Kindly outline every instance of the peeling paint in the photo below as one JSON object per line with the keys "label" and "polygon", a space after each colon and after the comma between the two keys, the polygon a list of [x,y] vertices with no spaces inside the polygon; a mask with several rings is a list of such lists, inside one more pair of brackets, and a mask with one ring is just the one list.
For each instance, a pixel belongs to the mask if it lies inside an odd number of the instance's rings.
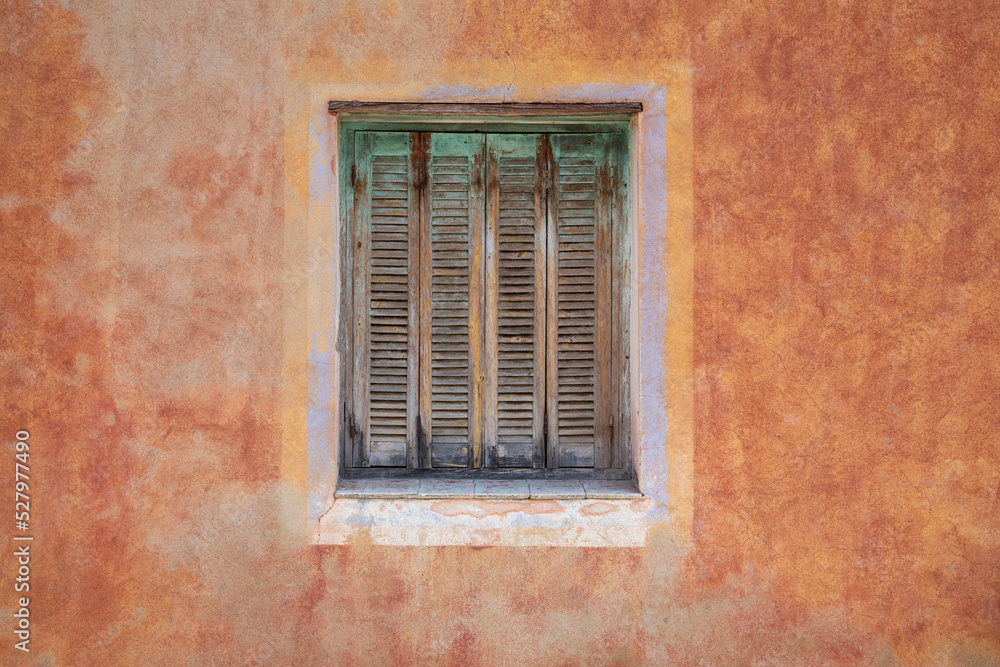
{"label": "peeling paint", "polygon": [[323,516],[319,526],[317,544],[345,545],[364,539],[382,545],[409,546],[462,546],[640,547],[645,544],[654,503],[650,500],[622,501],[553,500],[491,501],[471,499],[436,500],[337,499]]}

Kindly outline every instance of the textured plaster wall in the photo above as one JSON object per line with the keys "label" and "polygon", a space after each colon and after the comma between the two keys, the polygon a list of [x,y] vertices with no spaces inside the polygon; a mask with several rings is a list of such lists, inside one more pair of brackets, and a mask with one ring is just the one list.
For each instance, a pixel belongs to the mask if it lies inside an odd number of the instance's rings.
{"label": "textured plaster wall", "polygon": [[[0,380],[3,392],[0,438],[7,453],[17,429],[30,429],[35,557],[32,562],[32,654],[17,657],[4,639],[3,660],[62,665],[193,664],[911,664],[993,665],[1000,661],[1000,509],[998,276],[1000,7],[987,3],[573,2],[199,2],[37,3],[9,0],[0,5]],[[423,90],[449,97],[476,91],[486,99],[528,99],[555,84],[663,82],[680,68],[691,75],[686,100],[692,131],[689,267],[672,263],[660,286],[691,280],[693,301],[669,304],[662,356],[691,361],[663,370],[669,398],[666,449],[690,441],[690,476],[668,481],[687,501],[689,522],[665,520],[651,528],[644,549],[378,547],[360,535],[347,546],[311,546],[308,526],[306,428],[311,332],[328,299],[308,288],[334,268],[323,263],[333,232],[309,227],[309,107],[323,84],[385,100]],[[12,612],[14,560],[0,558],[0,611]],[[668,255],[682,258],[683,230],[661,240]]]}

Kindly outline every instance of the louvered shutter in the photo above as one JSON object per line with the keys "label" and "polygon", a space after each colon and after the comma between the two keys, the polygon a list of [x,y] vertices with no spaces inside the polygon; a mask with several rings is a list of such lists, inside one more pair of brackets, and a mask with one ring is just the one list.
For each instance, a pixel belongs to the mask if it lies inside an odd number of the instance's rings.
{"label": "louvered shutter", "polygon": [[611,210],[612,206],[611,137],[603,134],[551,135],[550,188],[548,203],[547,381],[548,439],[548,467],[608,467],[610,463],[611,332]]}
{"label": "louvered shutter", "polygon": [[355,140],[353,259],[353,309],[357,318],[353,333],[351,440],[347,465],[360,466],[507,468],[522,467],[620,467],[628,461],[628,431],[612,426],[627,415],[628,354],[626,313],[613,306],[625,289],[627,236],[611,235],[625,218],[624,139],[607,134],[477,134],[356,131]]}
{"label": "louvered shutter", "polygon": [[354,263],[354,300],[357,319],[354,332],[353,419],[355,466],[407,466],[408,442],[414,442],[416,433],[417,351],[417,301],[418,275],[415,270],[418,258],[419,210],[412,148],[420,135],[413,133],[387,132],[356,132],[355,137],[355,163],[356,249]]}
{"label": "louvered shutter", "polygon": [[429,424],[429,434],[421,425],[421,441],[433,467],[480,466],[482,453],[482,325],[484,202],[484,137],[480,134],[431,133],[423,135],[427,179],[423,197],[421,270],[421,424]]}
{"label": "louvered shutter", "polygon": [[544,467],[545,289],[545,140],[543,135],[489,135],[487,143],[486,317],[485,323],[486,341],[486,465],[502,467]]}

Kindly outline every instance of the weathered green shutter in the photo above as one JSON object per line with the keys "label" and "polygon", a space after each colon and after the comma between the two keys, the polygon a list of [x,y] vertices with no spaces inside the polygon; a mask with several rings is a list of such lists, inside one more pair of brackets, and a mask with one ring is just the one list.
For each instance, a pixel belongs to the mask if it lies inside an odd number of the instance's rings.
{"label": "weathered green shutter", "polygon": [[603,134],[551,135],[550,188],[548,203],[547,383],[548,437],[548,467],[608,467],[610,463],[611,335],[612,314],[611,273],[611,212],[612,208],[611,137]]}
{"label": "weathered green shutter", "polygon": [[421,464],[426,467],[480,466],[482,450],[482,325],[484,202],[484,137],[480,134],[430,133],[421,136],[427,179],[423,192],[421,269],[421,385],[420,400],[421,440],[425,453]]}
{"label": "weathered green shutter", "polygon": [[357,319],[354,332],[353,422],[355,466],[407,466],[407,444],[415,441],[416,430],[417,352],[417,303],[414,297],[418,285],[417,264],[419,211],[415,182],[416,167],[411,158],[413,145],[419,136],[413,133],[385,132],[357,132],[355,136],[355,200],[356,210],[354,284]]}
{"label": "weathered green shutter", "polygon": [[543,135],[489,135],[487,145],[486,318],[486,465],[503,467],[544,467],[545,287],[545,209],[546,143]]}
{"label": "weathered green shutter", "polygon": [[350,465],[428,467],[608,467],[622,465],[611,444],[629,436],[614,429],[619,394],[627,394],[627,341],[612,341],[612,330],[627,331],[614,300],[622,289],[621,239],[612,238],[613,223],[624,216],[622,144],[609,134],[489,134],[377,132],[355,132],[354,302],[357,320],[354,332]]}

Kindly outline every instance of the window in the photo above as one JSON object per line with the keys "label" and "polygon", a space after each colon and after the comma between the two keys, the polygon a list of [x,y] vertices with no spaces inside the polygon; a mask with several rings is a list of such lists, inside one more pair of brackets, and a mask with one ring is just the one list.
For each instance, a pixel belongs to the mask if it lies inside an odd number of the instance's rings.
{"label": "window", "polygon": [[606,113],[601,117],[506,118],[345,116],[340,124],[343,195],[343,327],[349,362],[344,370],[343,478],[377,476],[631,478],[628,348],[628,117]]}

